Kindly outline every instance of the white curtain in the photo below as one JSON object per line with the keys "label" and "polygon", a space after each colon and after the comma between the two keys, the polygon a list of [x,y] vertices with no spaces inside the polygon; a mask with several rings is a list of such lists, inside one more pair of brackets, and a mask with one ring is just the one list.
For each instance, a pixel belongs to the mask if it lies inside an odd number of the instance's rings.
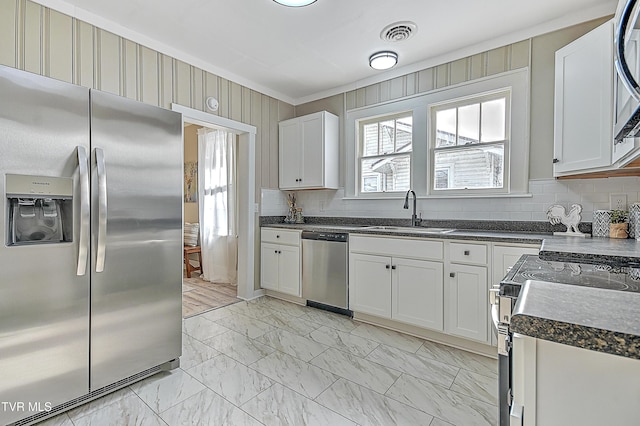
{"label": "white curtain", "polygon": [[225,131],[216,129],[200,128],[198,132],[198,169],[199,211],[202,260],[202,278],[208,281],[237,284],[237,242],[235,212],[236,197],[235,166],[235,135]]}

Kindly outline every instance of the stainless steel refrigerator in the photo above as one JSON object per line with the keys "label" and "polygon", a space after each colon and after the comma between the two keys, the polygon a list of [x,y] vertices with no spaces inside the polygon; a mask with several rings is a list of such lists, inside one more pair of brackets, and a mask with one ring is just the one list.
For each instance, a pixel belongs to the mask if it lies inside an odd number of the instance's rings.
{"label": "stainless steel refrigerator", "polygon": [[0,424],[31,422],[94,398],[164,369],[175,367],[181,352],[182,212],[182,116],[171,111],[6,67],[0,67],[0,193],[2,197],[0,263]]}

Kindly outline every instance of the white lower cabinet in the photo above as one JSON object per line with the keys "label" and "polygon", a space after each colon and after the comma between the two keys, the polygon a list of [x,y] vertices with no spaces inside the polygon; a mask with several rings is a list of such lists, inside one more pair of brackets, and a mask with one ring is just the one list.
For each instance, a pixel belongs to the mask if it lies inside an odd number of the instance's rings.
{"label": "white lower cabinet", "polygon": [[442,262],[394,258],[392,272],[391,299],[392,303],[391,318],[399,321],[441,331],[443,330],[443,266]]}
{"label": "white lower cabinet", "polygon": [[351,310],[387,318],[391,318],[391,271],[390,267],[391,261],[391,257],[355,253],[350,255],[349,262],[349,306]]}
{"label": "white lower cabinet", "polygon": [[489,341],[487,317],[489,312],[487,268],[480,266],[450,264],[449,273],[445,298],[445,332],[455,335],[484,342]]}
{"label": "white lower cabinet", "polygon": [[300,231],[283,230],[274,228],[263,228],[261,232],[261,287],[267,289],[296,296],[301,296],[301,280]]}
{"label": "white lower cabinet", "polygon": [[354,311],[403,322],[409,324],[442,331],[443,327],[442,306],[443,278],[443,263],[438,262],[356,253],[350,253],[349,273],[350,309]]}

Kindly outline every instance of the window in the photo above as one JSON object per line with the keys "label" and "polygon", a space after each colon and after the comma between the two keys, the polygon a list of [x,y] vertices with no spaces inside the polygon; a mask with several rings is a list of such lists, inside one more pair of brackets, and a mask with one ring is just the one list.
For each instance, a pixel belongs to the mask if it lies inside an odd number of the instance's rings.
{"label": "window", "polygon": [[374,193],[404,191],[410,189],[411,179],[411,160],[413,131],[412,112],[360,122],[359,143],[360,193]]}
{"label": "window", "polygon": [[435,193],[442,191],[479,191],[506,192],[505,171],[509,148],[509,128],[510,94],[508,90],[496,93],[444,103],[431,107],[431,141],[433,164],[432,188]]}

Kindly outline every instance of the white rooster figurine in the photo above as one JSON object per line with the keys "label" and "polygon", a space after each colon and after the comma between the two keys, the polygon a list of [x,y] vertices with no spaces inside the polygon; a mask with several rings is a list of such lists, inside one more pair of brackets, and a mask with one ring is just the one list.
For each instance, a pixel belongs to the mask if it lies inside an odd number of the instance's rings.
{"label": "white rooster figurine", "polygon": [[547,217],[550,223],[554,225],[561,223],[567,227],[567,232],[556,232],[553,234],[580,236],[584,237],[586,235],[578,230],[578,225],[581,220],[581,216],[582,206],[579,204],[572,204],[571,209],[567,215],[564,205],[553,205],[548,208],[547,212]]}

